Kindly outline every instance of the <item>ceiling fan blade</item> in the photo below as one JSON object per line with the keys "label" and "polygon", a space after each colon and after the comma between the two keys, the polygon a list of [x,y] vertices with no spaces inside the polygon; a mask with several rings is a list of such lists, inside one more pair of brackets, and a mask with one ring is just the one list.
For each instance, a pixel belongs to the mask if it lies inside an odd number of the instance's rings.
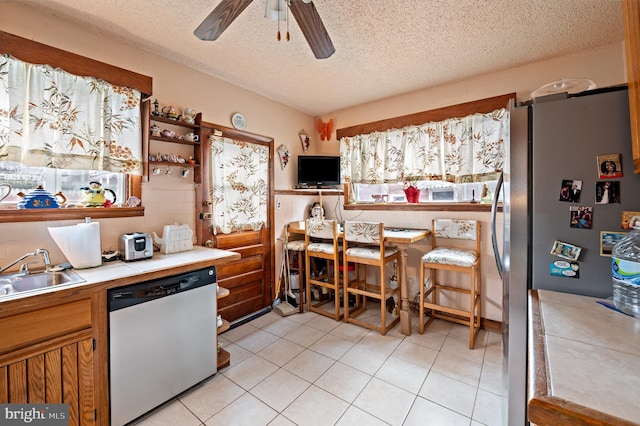
{"label": "ceiling fan blade", "polygon": [[331,40],[313,2],[306,3],[301,0],[290,0],[290,9],[308,43],[317,59],[324,59],[329,57],[336,51]]}
{"label": "ceiling fan blade", "polygon": [[222,0],[218,5],[203,21],[196,29],[194,33],[199,39],[209,41],[216,40],[253,0]]}

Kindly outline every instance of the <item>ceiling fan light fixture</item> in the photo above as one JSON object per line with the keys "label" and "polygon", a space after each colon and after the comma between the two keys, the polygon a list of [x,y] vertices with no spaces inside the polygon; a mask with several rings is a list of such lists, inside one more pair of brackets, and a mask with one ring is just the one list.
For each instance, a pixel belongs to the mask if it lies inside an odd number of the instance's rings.
{"label": "ceiling fan light fixture", "polygon": [[287,0],[265,0],[265,17],[272,20],[285,21],[287,17],[287,10],[288,6],[287,4]]}

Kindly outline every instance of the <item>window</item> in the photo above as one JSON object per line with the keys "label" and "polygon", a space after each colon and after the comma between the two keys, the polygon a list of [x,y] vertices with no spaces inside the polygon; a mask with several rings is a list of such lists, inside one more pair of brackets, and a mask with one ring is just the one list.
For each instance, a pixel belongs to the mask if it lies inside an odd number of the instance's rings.
{"label": "window", "polygon": [[[463,183],[456,184],[447,182],[437,181],[417,181],[412,184],[420,190],[419,203],[440,202],[444,203],[463,202],[478,202],[482,201],[485,184],[488,191],[488,198],[485,193],[485,201],[493,198],[497,182],[497,179],[483,182]],[[353,185],[353,194],[356,203],[374,203],[374,196],[379,194],[386,195],[387,203],[407,203],[407,198],[404,192],[405,183],[368,184],[361,184],[357,183]]]}
{"label": "window", "polygon": [[[0,129],[0,155],[0,161],[15,161],[22,163],[46,157],[50,169],[37,171],[43,164],[31,164],[26,169],[16,172],[16,166],[9,163],[1,166],[2,181],[16,187],[15,192],[28,192],[29,188],[22,180],[37,180],[51,193],[62,191],[69,200],[67,204],[75,204],[83,198],[77,189],[87,185],[92,181],[100,181],[105,188],[112,189],[118,196],[116,204],[124,203],[130,195],[140,196],[142,179],[141,154],[142,139],[140,125],[140,99],[149,97],[152,93],[152,79],[149,77],[0,31],[0,57],[17,59],[37,69],[45,69],[49,76],[58,76],[62,70],[90,83],[92,90],[103,86],[101,80],[111,85],[111,89],[101,89],[103,93],[108,93],[104,101],[93,102],[91,108],[97,107],[116,118],[117,126],[106,126],[95,131],[79,132],[80,138],[60,139],[58,148],[52,145],[51,130],[66,131],[69,127],[45,129],[49,132],[40,148],[29,146],[35,155],[20,155],[17,151],[19,145],[12,138],[12,133],[19,124],[15,121],[21,117],[14,108],[8,109],[12,102],[0,102],[0,121],[4,120]],[[18,211],[5,207],[0,210],[0,222],[15,222],[82,218],[87,213],[81,209],[31,209]],[[140,216],[144,214],[144,207],[123,209],[96,209],[91,214],[96,217],[125,217]],[[123,114],[122,106],[131,111],[136,110],[137,117],[133,136],[127,136],[125,141],[112,135],[125,127],[133,129]],[[40,103],[32,115],[50,120],[53,109],[43,107],[58,105],[64,107],[67,103]],[[11,61],[3,59],[4,68],[0,70],[0,81],[7,76]],[[68,150],[57,161],[50,155],[60,148]],[[15,85],[0,84],[0,92],[6,93],[9,87],[15,89]],[[79,139],[85,149],[80,153],[70,151],[78,148]],[[126,146],[131,143],[138,145],[130,150]],[[15,175],[24,173],[24,179],[17,179]],[[82,161],[94,163],[89,165],[80,165]],[[148,111],[148,102],[141,107]],[[113,168],[118,169],[112,172],[102,171]],[[32,122],[27,125],[37,127],[36,123]],[[7,118],[11,118],[7,127]],[[46,57],[46,64],[41,63]]]}
{"label": "window", "polygon": [[89,182],[98,181],[105,188],[111,189],[117,196],[115,205],[122,204],[126,199],[126,174],[103,171],[56,169],[25,166],[19,163],[11,162],[0,162],[0,182],[10,184],[12,188],[12,196],[8,197],[2,201],[2,205],[8,208],[20,201],[19,192],[26,194],[35,189],[40,185],[52,195],[61,192],[66,199],[65,207],[81,206],[86,192],[81,188],[88,186]]}

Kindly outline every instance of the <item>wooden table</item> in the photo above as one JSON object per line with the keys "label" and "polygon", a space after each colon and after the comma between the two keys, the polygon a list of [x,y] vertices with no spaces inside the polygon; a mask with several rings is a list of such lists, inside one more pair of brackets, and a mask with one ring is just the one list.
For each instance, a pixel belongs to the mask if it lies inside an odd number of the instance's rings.
{"label": "wooden table", "polygon": [[[407,276],[407,258],[406,245],[408,245],[429,237],[432,231],[426,229],[416,229],[394,228],[390,227],[384,229],[384,240],[389,243],[400,244],[399,249],[401,254],[399,267],[400,275],[399,279],[400,289],[400,315],[401,333],[408,336],[411,334],[411,319],[406,274]],[[291,233],[300,234],[305,234],[305,221],[291,223],[289,230]],[[343,234],[339,233],[339,238],[342,238]]]}

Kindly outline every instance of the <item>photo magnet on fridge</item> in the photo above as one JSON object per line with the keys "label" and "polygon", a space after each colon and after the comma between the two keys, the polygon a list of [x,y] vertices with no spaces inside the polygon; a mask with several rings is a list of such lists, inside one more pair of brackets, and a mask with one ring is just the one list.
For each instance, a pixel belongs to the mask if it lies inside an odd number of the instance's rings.
{"label": "photo magnet on fridge", "polygon": [[602,181],[600,182],[596,182],[595,194],[595,203],[600,204],[605,204],[620,203],[620,181]]}
{"label": "photo magnet on fridge", "polygon": [[577,261],[580,255],[582,248],[578,246],[557,240],[555,240],[551,250],[550,254],[566,259],[574,261]]}
{"label": "photo magnet on fridge", "polygon": [[593,225],[593,207],[589,206],[570,206],[570,228],[592,229]]}
{"label": "photo magnet on fridge", "polygon": [[618,178],[623,176],[622,171],[620,157],[620,153],[615,154],[597,155],[598,175],[599,179]]}
{"label": "photo magnet on fridge", "polygon": [[579,202],[582,185],[582,180],[562,180],[560,192],[559,201],[575,202]]}
{"label": "photo magnet on fridge", "polygon": [[635,222],[639,219],[635,219],[633,223],[630,221],[632,221],[634,217],[636,217],[640,218],[640,212],[636,211],[624,211],[622,212],[621,223],[621,228],[627,230],[629,230],[634,229],[634,225],[638,225]]}
{"label": "photo magnet on fridge", "polygon": [[612,252],[613,246],[625,236],[628,234],[624,232],[604,231],[600,231],[600,256],[611,256]]}
{"label": "photo magnet on fridge", "polygon": [[550,275],[564,277],[579,278],[579,266],[578,262],[561,260],[557,260],[550,263]]}

